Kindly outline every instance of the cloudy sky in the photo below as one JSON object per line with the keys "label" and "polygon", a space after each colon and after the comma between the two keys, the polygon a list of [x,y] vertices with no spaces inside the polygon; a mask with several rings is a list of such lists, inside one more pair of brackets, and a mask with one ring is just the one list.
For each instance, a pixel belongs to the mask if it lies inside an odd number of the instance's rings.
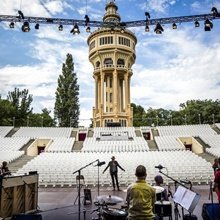
{"label": "cloudy sky", "polygon": [[[180,103],[193,99],[219,99],[220,91],[220,20],[213,20],[214,26],[211,32],[205,32],[202,21],[199,28],[195,28],[193,23],[178,24],[177,30],[172,30],[171,25],[165,25],[163,35],[157,35],[153,32],[154,26],[149,33],[145,33],[144,27],[130,28],[137,37],[136,53],[137,57],[136,62],[133,66],[133,73],[131,87],[131,101],[142,106],[146,109],[150,107],[157,108],[163,108],[177,110]],[[80,35],[74,36],[70,34],[71,26],[64,26],[64,31],[59,32],[56,25],[41,25],[39,30],[35,30],[32,23],[30,33],[22,33],[21,24],[17,23],[15,29],[10,29],[7,22],[0,22],[0,93],[2,98],[6,98],[8,91],[13,91],[15,87],[22,89],[29,89],[29,93],[33,95],[33,106],[35,114],[45,107],[53,112],[57,80],[67,53],[72,53],[80,89],[80,106],[81,112],[80,119],[80,125],[88,125],[92,116],[92,108],[94,104],[94,81],[92,76],[93,70],[92,66],[88,59],[88,50],[87,41],[88,35],[82,26]],[[92,20],[102,21],[107,0],[1,0],[0,15],[18,15],[17,11],[21,9],[25,16],[68,18],[83,20],[86,12]],[[211,13],[211,9],[214,5],[220,10],[220,1],[210,0],[116,0],[122,21],[145,20],[145,11],[150,12],[152,18],[158,18],[178,16]]]}

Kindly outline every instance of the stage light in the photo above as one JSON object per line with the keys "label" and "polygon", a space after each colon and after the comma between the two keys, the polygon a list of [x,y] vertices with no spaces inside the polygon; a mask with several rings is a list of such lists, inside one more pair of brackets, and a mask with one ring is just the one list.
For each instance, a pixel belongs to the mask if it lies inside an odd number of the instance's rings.
{"label": "stage light", "polygon": [[15,25],[14,22],[11,22],[9,25],[10,28],[14,28]]}
{"label": "stage light", "polygon": [[204,25],[205,25],[204,30],[207,31],[211,31],[211,30],[213,27],[213,23],[208,19],[206,19]]}
{"label": "stage light", "polygon": [[38,22],[35,26],[35,29],[38,30],[39,28],[39,26]]}
{"label": "stage light", "polygon": [[150,20],[150,13],[149,12],[145,12],[145,17],[146,15],[147,19],[149,18]]}
{"label": "stage light", "polygon": [[176,23],[173,23],[172,26],[173,29],[177,29],[177,27]]}
{"label": "stage light", "polygon": [[91,28],[89,26],[86,28],[86,32],[89,33],[91,32]]}
{"label": "stage light", "polygon": [[73,33],[73,35],[76,35],[80,33],[80,32],[79,28],[77,24],[75,24],[73,28],[70,32],[71,33]]}
{"label": "stage light", "polygon": [[22,11],[19,10],[18,13],[20,18],[23,19],[24,19],[24,13],[23,15]]}
{"label": "stage light", "polygon": [[150,30],[149,26],[147,25],[146,24],[145,31],[145,32],[149,32]]}
{"label": "stage light", "polygon": [[90,21],[90,20],[88,15],[85,15],[84,19],[85,17],[85,25],[87,26]]}
{"label": "stage light", "polygon": [[160,24],[158,22],[154,30],[156,34],[162,34],[162,33],[164,30]]}
{"label": "stage light", "polygon": [[196,20],[194,24],[196,26],[194,27],[199,27],[200,25],[200,23]]}
{"label": "stage light", "polygon": [[212,11],[214,17],[219,15],[218,11],[216,7],[212,7],[211,11]]}
{"label": "stage light", "polygon": [[59,31],[63,31],[63,25],[59,25],[58,29]]}
{"label": "stage light", "polygon": [[21,28],[23,32],[29,32],[30,30],[29,22],[25,21],[22,26],[22,28]]}

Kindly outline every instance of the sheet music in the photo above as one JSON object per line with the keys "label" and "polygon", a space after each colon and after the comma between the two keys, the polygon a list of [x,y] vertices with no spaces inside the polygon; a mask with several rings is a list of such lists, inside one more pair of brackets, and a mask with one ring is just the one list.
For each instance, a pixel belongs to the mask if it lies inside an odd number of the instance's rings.
{"label": "sheet music", "polygon": [[177,190],[173,197],[173,201],[179,204],[184,208],[190,212],[192,213],[199,200],[201,196],[190,190],[181,186],[180,185],[177,189]]}

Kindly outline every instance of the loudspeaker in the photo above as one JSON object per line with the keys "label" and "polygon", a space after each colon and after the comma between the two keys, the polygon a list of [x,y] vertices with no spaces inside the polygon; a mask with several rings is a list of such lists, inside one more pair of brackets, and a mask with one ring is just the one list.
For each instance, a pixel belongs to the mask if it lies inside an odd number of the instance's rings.
{"label": "loudspeaker", "polygon": [[39,214],[16,214],[18,215],[13,215],[12,220],[42,220],[42,216]]}
{"label": "loudspeaker", "polygon": [[206,203],[204,204],[203,205],[202,214],[203,220],[220,220],[220,204],[216,203]]}

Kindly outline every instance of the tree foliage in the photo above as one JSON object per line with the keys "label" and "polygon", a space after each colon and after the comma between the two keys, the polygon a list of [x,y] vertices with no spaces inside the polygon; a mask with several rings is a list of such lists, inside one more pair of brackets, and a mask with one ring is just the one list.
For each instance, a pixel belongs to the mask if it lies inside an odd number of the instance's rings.
{"label": "tree foliage", "polygon": [[74,66],[73,59],[71,54],[67,54],[66,61],[67,62],[63,63],[62,69],[62,73],[63,74],[59,75],[57,89],[55,94],[56,96],[54,111],[54,114],[55,120],[59,122],[59,126],[66,127],[70,126],[77,127],[78,127],[79,115],[80,114],[79,107],[79,86],[77,82],[78,80],[75,72],[74,71]]}
{"label": "tree foliage", "polygon": [[[15,88],[14,91],[8,92],[8,97],[7,95],[8,100],[12,105],[14,109],[13,116],[14,125],[18,126],[22,126],[27,118],[28,115],[32,113],[32,111],[31,104],[33,100],[32,95],[28,94],[30,92],[26,89],[20,91],[19,88]],[[15,123],[16,121],[16,125]]]}

